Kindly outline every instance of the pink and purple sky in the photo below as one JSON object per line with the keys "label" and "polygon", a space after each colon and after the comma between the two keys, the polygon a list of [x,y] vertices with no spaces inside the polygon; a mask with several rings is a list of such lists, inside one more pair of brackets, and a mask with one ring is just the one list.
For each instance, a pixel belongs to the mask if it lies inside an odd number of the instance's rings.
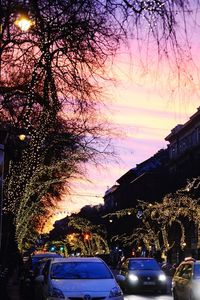
{"label": "pink and purple sky", "polygon": [[131,50],[124,49],[116,58],[111,69],[109,69],[110,76],[115,79],[115,83],[105,83],[104,90],[106,107],[103,108],[103,113],[113,125],[121,133],[120,137],[114,139],[115,150],[118,155],[117,161],[110,160],[105,162],[103,166],[96,168],[88,164],[87,180],[80,180],[72,184],[72,196],[66,196],[51,219],[51,225],[57,219],[65,217],[67,213],[77,211],[85,205],[95,205],[103,202],[103,197],[107,189],[114,185],[119,178],[130,169],[155,154],[159,149],[167,147],[167,143],[164,139],[177,124],[184,124],[200,105],[198,91],[199,87],[198,70],[198,52],[199,45],[195,41],[195,50],[193,54],[195,58],[195,62],[190,60],[181,63],[182,68],[178,77],[176,72],[176,68],[166,60],[159,61],[152,55],[148,55],[148,61],[144,60],[144,54],[141,55],[141,51],[132,41]]}

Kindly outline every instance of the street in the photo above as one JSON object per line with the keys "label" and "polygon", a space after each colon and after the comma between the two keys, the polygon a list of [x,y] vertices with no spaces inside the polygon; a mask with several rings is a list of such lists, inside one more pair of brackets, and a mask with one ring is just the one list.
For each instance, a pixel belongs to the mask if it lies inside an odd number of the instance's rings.
{"label": "street", "polygon": [[[127,300],[145,300],[149,299],[156,300],[172,300],[173,298],[172,296],[168,294],[169,295],[160,295],[145,293],[147,294],[128,295],[124,295],[124,299]],[[18,286],[16,285],[11,284],[10,286],[9,284],[9,294],[10,300],[22,300],[22,299],[19,294]]]}
{"label": "street", "polygon": [[136,295],[125,295],[125,300],[145,300],[149,299],[158,300],[171,300],[174,298],[170,295],[159,295],[147,294],[143,295],[140,294]]}

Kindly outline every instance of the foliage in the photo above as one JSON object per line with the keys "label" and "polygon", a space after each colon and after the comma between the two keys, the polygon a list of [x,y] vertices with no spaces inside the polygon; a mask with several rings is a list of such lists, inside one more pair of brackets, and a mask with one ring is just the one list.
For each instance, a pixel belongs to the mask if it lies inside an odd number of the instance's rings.
{"label": "foliage", "polygon": [[95,225],[87,219],[78,216],[78,214],[74,214],[73,216],[69,216],[63,220],[61,227],[64,229],[58,233],[52,232],[46,239],[45,247],[50,250],[53,245],[58,250],[62,245],[64,248],[64,252],[63,252],[65,256],[72,254],[87,255],[85,256],[103,254],[109,253],[109,249],[106,238],[106,232],[102,225]]}
{"label": "foliage", "polygon": [[[156,42],[159,55],[169,56],[169,49],[174,52],[176,63],[179,68],[183,52],[178,42],[176,31],[176,25],[181,15],[185,17],[191,6],[190,1],[157,0],[149,1],[110,0],[106,1],[88,0],[67,1],[37,0],[24,1],[16,0],[2,0],[0,6],[0,21],[1,25],[0,38],[1,43],[0,52],[0,115],[1,123],[12,137],[18,132],[22,131],[26,133],[27,138],[16,158],[11,160],[5,186],[5,201],[7,205],[6,209],[13,212],[15,216],[17,242],[21,248],[26,239],[36,240],[36,225],[44,214],[48,214],[48,209],[54,207],[66,184],[70,184],[70,178],[83,173],[79,166],[102,153],[106,154],[112,152],[109,146],[110,140],[108,127],[97,115],[101,92],[101,83],[106,77],[107,69],[120,45],[120,41],[127,39],[128,31],[139,36],[139,28],[141,35],[149,41],[149,36],[153,37]],[[15,25],[15,20],[19,12],[27,15],[33,20],[33,25],[29,32],[21,32]]]}
{"label": "foliage", "polygon": [[[1,1],[2,18],[1,47],[1,80],[0,84],[1,102],[1,122],[10,135],[15,136],[15,133],[21,130],[25,132],[27,138],[17,158],[11,161],[5,187],[5,199],[7,211],[12,211],[16,217],[16,234],[18,243],[21,248],[25,238],[31,238],[31,233],[35,233],[35,225],[56,203],[70,179],[82,174],[80,164],[92,159],[100,154],[112,153],[109,149],[109,131],[104,121],[98,119],[95,113],[97,107],[100,88],[97,82],[97,77],[102,77],[104,64],[108,57],[113,55],[117,47],[121,29],[116,30],[115,26],[110,26],[110,20],[105,18],[104,11],[99,10],[99,6],[93,6],[88,2],[74,3],[59,1],[30,1],[28,8],[29,16],[33,19],[35,24],[29,32],[21,32],[14,26],[14,18],[18,9],[18,1]],[[37,237],[33,234],[33,241]],[[19,142],[15,145],[19,147]]]}
{"label": "foliage", "polygon": [[[178,190],[174,193],[166,195],[161,202],[150,203],[148,202],[138,201],[138,209],[132,209],[132,215],[136,216],[138,210],[142,212],[141,219],[141,225],[133,231],[132,235],[128,236],[124,234],[120,236],[114,236],[112,240],[119,240],[128,245],[135,245],[139,247],[143,245],[150,251],[153,245],[156,251],[164,250],[167,251],[171,249],[175,245],[176,241],[171,240],[170,233],[170,228],[176,223],[181,231],[179,242],[183,249],[186,245],[186,240],[185,240],[188,222],[192,221],[194,225],[196,225],[198,229],[198,243],[197,248],[200,248],[200,209],[199,200],[194,199],[192,193],[192,189],[197,186],[197,182],[200,180],[194,179],[189,181],[185,188]],[[116,213],[116,215],[121,217],[127,214],[131,210],[127,209]],[[115,216],[115,213],[111,214]]]}
{"label": "foliage", "polygon": [[88,220],[83,218],[75,217],[70,217],[70,219],[68,225],[72,233],[66,235],[65,241],[70,247],[71,251],[75,252],[80,251],[81,256],[82,255],[94,255],[106,253],[109,253],[109,248],[106,239],[106,233],[103,229],[101,225],[94,225]]}

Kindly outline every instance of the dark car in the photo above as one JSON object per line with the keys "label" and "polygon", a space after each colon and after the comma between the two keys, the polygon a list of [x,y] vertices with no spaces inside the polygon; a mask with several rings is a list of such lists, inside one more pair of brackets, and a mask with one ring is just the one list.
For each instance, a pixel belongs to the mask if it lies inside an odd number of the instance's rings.
{"label": "dark car", "polygon": [[200,260],[195,260],[192,258],[186,258],[179,266],[176,270],[176,271],[172,280],[172,291],[174,299],[175,300],[195,300],[200,299]]}
{"label": "dark car", "polygon": [[122,289],[127,292],[139,292],[148,291],[155,292],[166,293],[167,289],[167,278],[157,261],[153,258],[135,257],[137,258],[130,258],[126,259],[122,265],[120,270],[120,274],[124,276],[121,279],[121,283]]}
{"label": "dark car", "polygon": [[[44,259],[53,258],[57,258],[62,257],[60,254],[51,252],[45,252],[43,253],[39,253],[29,256],[29,258],[24,262],[24,266],[22,272],[20,280],[20,291],[23,296],[26,297],[28,291],[29,294],[30,290],[34,291],[34,278],[39,274],[43,264],[42,262]],[[32,295],[33,297],[33,292]]]}

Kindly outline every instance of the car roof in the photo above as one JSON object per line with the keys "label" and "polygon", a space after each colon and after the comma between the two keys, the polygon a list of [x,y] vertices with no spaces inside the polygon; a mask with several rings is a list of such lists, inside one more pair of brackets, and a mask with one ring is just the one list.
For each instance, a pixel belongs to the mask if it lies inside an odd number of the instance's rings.
{"label": "car roof", "polygon": [[185,260],[187,261],[183,261],[181,264],[191,263],[196,264],[200,264],[200,260]]}
{"label": "car roof", "polygon": [[155,258],[147,257],[133,257],[129,258],[129,260],[155,260]]}
{"label": "car roof", "polygon": [[54,258],[50,261],[52,261],[52,263],[61,262],[100,262],[104,263],[104,262],[101,258],[95,257],[61,257],[59,258]]}
{"label": "car roof", "polygon": [[61,257],[61,255],[57,253],[50,252],[47,252],[43,253],[33,254],[32,257],[44,257],[55,256],[59,257],[57,256]]}

